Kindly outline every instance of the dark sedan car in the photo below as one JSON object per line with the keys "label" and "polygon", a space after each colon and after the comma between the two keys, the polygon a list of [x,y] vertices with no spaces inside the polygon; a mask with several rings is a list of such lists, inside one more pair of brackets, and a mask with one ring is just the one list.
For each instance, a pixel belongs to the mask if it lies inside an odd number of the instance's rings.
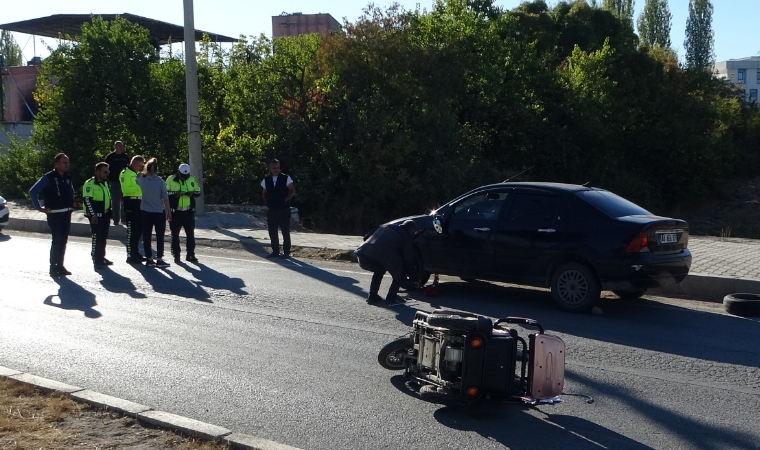
{"label": "dark sedan car", "polygon": [[420,231],[415,240],[420,280],[425,281],[434,273],[458,276],[464,279],[482,279],[551,288],[553,300],[564,310],[577,312],[591,308],[598,299],[601,290],[610,290],[622,297],[640,297],[649,288],[679,283],[687,276],[691,263],[691,254],[687,248],[689,233],[688,224],[682,220],[657,216],[629,201],[605,190],[577,185],[553,183],[501,183],[478,188],[455,199],[428,215],[405,218],[398,220],[414,219]]}

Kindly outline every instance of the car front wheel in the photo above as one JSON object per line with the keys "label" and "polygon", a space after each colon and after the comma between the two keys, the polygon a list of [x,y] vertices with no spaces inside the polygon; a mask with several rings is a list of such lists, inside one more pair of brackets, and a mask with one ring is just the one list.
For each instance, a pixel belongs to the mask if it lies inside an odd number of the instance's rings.
{"label": "car front wheel", "polygon": [[551,292],[553,300],[561,309],[571,312],[582,312],[590,309],[599,298],[600,292],[600,287],[595,275],[589,267],[580,263],[572,262],[560,266],[555,272],[552,278],[551,287]]}

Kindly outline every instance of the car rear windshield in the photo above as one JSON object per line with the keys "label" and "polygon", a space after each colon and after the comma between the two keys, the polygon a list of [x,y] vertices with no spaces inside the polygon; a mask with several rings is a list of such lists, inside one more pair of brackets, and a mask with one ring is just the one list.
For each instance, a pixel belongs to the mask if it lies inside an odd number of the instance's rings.
{"label": "car rear windshield", "polygon": [[596,207],[607,214],[613,217],[620,217],[634,215],[651,215],[650,212],[631,202],[623,198],[608,191],[602,190],[587,190],[575,192],[577,196]]}

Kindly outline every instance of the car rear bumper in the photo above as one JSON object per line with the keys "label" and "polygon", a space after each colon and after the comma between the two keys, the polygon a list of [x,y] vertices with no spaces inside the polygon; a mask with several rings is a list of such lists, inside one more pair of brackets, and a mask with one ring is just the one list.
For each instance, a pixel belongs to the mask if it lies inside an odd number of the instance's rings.
{"label": "car rear bumper", "polygon": [[3,210],[0,210],[0,229],[1,229],[8,225],[9,223],[10,214],[9,213],[8,208],[4,208]]}
{"label": "car rear bumper", "polygon": [[634,290],[660,287],[678,284],[688,275],[692,260],[691,252],[685,250],[677,255],[658,255],[643,253],[628,258],[621,262],[620,260],[603,262],[601,266],[603,269],[598,271],[602,290]]}

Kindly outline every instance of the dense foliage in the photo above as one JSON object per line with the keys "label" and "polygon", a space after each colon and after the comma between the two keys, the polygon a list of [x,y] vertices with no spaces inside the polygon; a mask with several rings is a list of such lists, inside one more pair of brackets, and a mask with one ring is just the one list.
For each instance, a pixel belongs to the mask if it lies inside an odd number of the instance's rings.
{"label": "dense foliage", "polygon": [[667,0],[646,0],[643,10],[638,19],[637,25],[641,44],[651,47],[656,46],[666,49],[671,48],[671,41],[670,37],[672,17],[668,5]]}
{"label": "dense foliage", "polygon": [[[703,73],[682,69],[672,52],[657,46],[641,48],[629,22],[581,0],[549,7],[539,0],[506,12],[488,0],[441,0],[429,11],[368,8],[362,17],[331,36],[306,35],[292,38],[242,40],[229,50],[205,41],[198,56],[206,203],[261,203],[259,181],[266,173],[266,159],[277,156],[298,187],[294,202],[307,222],[320,230],[357,233],[392,218],[424,212],[478,185],[502,181],[530,167],[518,180],[586,183],[612,190],[655,211],[694,201],[733,173],[752,175],[757,172],[760,113],[730,86]],[[124,139],[130,152],[159,157],[167,174],[177,162],[187,159],[183,63],[175,54],[158,58],[141,29],[125,21],[105,22],[95,18],[75,44],[61,46],[44,64],[45,79],[57,82],[41,85],[35,139],[48,159],[57,151],[68,152],[80,181],[109,150],[114,139]]]}
{"label": "dense foliage", "polygon": [[714,45],[714,33],[712,29],[712,22],[713,6],[710,0],[690,0],[688,8],[689,12],[686,25],[686,33],[684,45],[686,65],[688,68],[705,71],[709,71],[715,61],[713,49]]}
{"label": "dense foliage", "polygon": [[16,42],[11,32],[6,30],[0,30],[0,54],[3,58],[3,67],[22,66],[23,60],[21,49]]}

